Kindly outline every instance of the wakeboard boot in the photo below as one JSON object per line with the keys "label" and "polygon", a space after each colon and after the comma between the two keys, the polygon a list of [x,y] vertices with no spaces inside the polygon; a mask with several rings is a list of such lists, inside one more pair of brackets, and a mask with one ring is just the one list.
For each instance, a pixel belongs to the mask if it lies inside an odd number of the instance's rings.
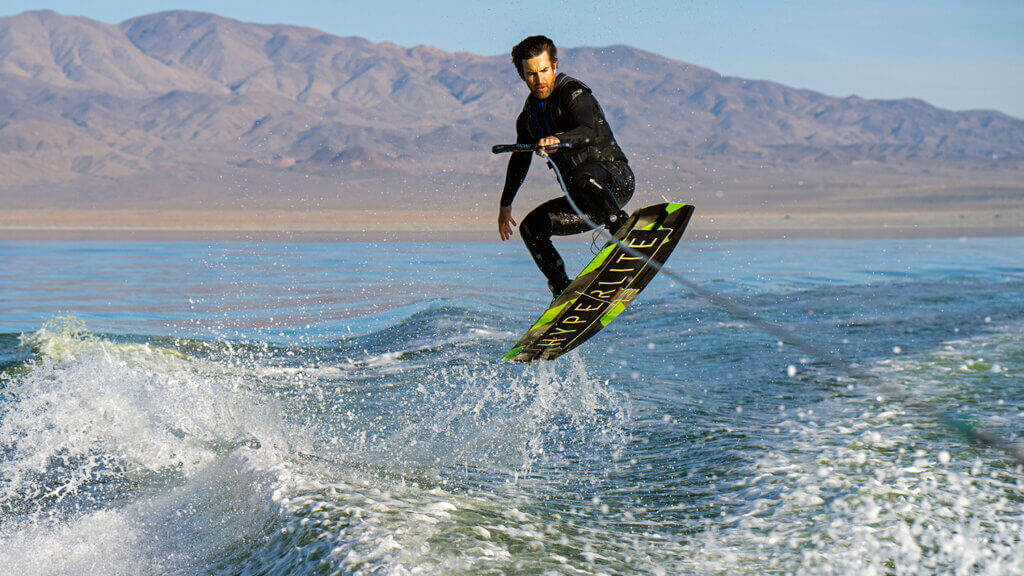
{"label": "wakeboard boot", "polygon": [[571,283],[571,281],[567,276],[563,274],[563,277],[555,281],[549,281],[548,286],[551,291],[553,296],[551,302],[552,305],[561,296]]}

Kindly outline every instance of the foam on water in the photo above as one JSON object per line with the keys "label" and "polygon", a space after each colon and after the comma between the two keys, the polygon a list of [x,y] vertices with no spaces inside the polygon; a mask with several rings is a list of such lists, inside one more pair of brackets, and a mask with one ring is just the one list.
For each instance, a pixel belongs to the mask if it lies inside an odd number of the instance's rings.
{"label": "foam on water", "polygon": [[515,474],[529,471],[536,460],[545,458],[546,443],[553,438],[572,438],[574,442],[609,446],[623,442],[628,414],[628,399],[591,377],[577,357],[561,372],[542,364],[525,368],[498,363],[455,366],[436,371],[431,378],[415,381],[415,388],[394,403],[393,410],[405,415],[392,420],[396,427],[380,444],[391,462],[431,466],[444,462],[448,466],[482,466]]}
{"label": "foam on water", "polygon": [[[1019,467],[1009,466],[1000,454],[966,445],[950,428],[851,384],[849,393],[797,410],[780,405],[779,432],[790,440],[760,457],[731,486],[734,510],[710,527],[705,537],[691,548],[697,572],[729,574],[748,570],[810,574],[926,574],[943,573],[997,574],[1024,573],[1024,478]],[[939,351],[879,362],[878,373],[901,383],[917,396],[958,406],[977,392],[999,389],[990,382],[977,383],[978,376],[1004,379],[1004,387],[1019,389],[1019,375],[1024,373],[1024,331],[1015,326],[966,341],[946,343]],[[1021,430],[1024,419],[1018,406],[1012,409],[1013,431]],[[987,367],[972,368],[981,351],[993,360]],[[996,400],[976,407],[988,415],[987,405],[1000,404]],[[997,363],[1003,368],[993,372],[989,366]]]}
{"label": "foam on water", "polygon": [[[274,404],[257,399],[246,382],[218,366],[211,373],[207,363],[193,361],[178,352],[145,345],[115,343],[90,334],[74,321],[47,325],[28,340],[41,353],[25,372],[5,379],[0,407],[0,509],[3,513],[0,535],[1,564],[23,568],[31,573],[166,573],[161,569],[144,568],[155,558],[173,556],[176,538],[157,539],[166,524],[182,528],[184,510],[195,509],[203,516],[235,499],[194,497],[204,489],[252,491],[259,467],[242,474],[239,466],[225,464],[256,445],[260,454],[281,453],[285,440]],[[135,555],[130,551],[156,546],[153,557]],[[222,510],[218,518],[231,517],[233,508]]]}
{"label": "foam on water", "polygon": [[[63,319],[25,339],[37,357],[4,382],[0,432],[3,456],[0,466],[0,563],[25,574],[186,574],[215,572],[395,574],[554,570],[628,572],[640,562],[655,567],[660,536],[609,543],[610,528],[592,520],[617,513],[583,496],[562,511],[549,511],[545,499],[564,499],[562,482],[575,476],[566,467],[588,465],[598,470],[618,458],[627,440],[628,400],[588,374],[578,358],[563,367],[456,363],[426,371],[389,371],[390,361],[305,370],[276,366],[281,360],[235,346],[221,347],[204,359],[152,344],[117,342],[91,334],[77,321]],[[308,407],[318,399],[326,403],[319,411]],[[387,411],[366,405],[387,401]]]}

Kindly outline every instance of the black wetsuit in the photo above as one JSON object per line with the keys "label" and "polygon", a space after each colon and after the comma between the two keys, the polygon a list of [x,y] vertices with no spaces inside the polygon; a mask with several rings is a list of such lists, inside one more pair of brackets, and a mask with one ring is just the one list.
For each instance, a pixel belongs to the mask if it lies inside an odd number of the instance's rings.
{"label": "black wetsuit", "polygon": [[[634,177],[625,156],[616,143],[599,104],[585,84],[564,74],[558,74],[551,95],[543,101],[530,94],[516,123],[517,142],[534,144],[544,137],[553,136],[573,147],[552,152],[551,159],[562,174],[573,202],[595,223],[607,225],[613,233],[626,216],[622,208],[632,196],[634,189]],[[528,214],[521,222],[520,234],[538,266],[547,278],[549,287],[557,297],[570,283],[561,258],[550,237],[582,233],[590,228],[572,208],[564,196],[543,203]],[[509,161],[500,206],[510,206],[530,167],[533,153],[513,153]]]}

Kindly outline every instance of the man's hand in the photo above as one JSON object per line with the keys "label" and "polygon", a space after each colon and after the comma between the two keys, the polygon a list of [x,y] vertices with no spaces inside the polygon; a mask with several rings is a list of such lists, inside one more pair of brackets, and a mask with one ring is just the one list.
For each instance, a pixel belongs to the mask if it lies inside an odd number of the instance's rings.
{"label": "man's hand", "polygon": [[518,223],[512,218],[511,206],[502,206],[499,208],[498,223],[498,230],[502,241],[508,240],[512,236],[513,228]]}
{"label": "man's hand", "polygon": [[[549,136],[542,139],[538,141],[538,146],[542,148],[548,146],[552,146],[560,143],[560,141],[557,137]],[[541,152],[539,149],[537,154],[541,156]]]}

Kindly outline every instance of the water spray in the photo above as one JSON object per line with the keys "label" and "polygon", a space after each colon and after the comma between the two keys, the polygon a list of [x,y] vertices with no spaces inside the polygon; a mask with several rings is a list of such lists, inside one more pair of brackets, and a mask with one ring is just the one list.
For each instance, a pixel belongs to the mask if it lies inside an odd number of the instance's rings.
{"label": "water spray", "polygon": [[955,411],[944,411],[916,398],[906,389],[885,381],[876,375],[861,369],[837,353],[813,344],[780,325],[760,318],[756,312],[741,305],[726,296],[707,289],[677,273],[665,264],[660,264],[616,239],[603,227],[594,222],[575,204],[561,173],[548,152],[571,147],[569,143],[561,142],[555,145],[543,147],[533,144],[496,145],[492,149],[492,153],[536,153],[545,159],[548,167],[553,171],[566,199],[575,213],[591,228],[597,230],[606,241],[614,243],[621,249],[632,256],[643,259],[657,271],[661,272],[715,306],[771,335],[853,379],[872,387],[884,397],[890,398],[924,416],[940,421],[975,444],[1001,451],[1017,464],[1024,466],[1024,447],[1003,437],[997,433],[983,429]]}

